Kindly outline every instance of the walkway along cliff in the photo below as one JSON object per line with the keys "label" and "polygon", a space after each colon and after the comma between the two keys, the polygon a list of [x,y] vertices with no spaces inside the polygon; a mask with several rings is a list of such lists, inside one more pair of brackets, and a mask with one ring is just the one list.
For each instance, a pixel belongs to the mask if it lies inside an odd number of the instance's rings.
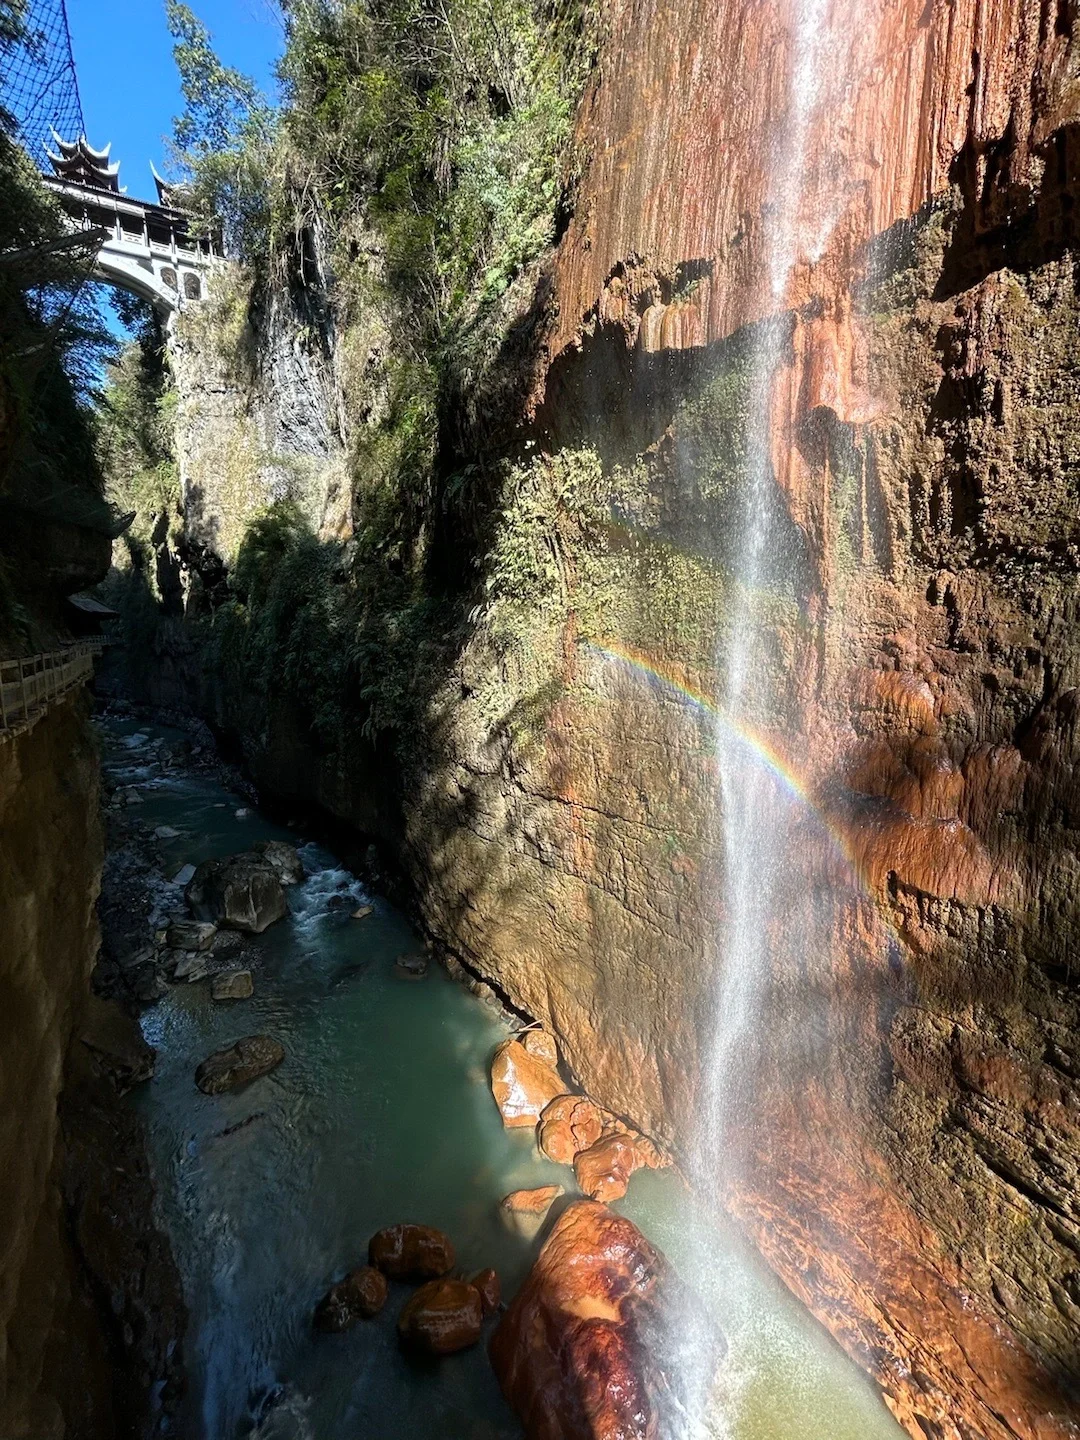
{"label": "walkway along cliff", "polygon": [[[821,91],[805,119],[798,191],[765,174],[770,128],[784,123],[799,4],[608,2],[592,31],[546,238],[458,317],[457,342],[419,385],[413,307],[384,183],[340,201],[341,154],[311,137],[337,96],[302,25],[292,34],[291,157],[299,251],[286,285],[227,266],[176,322],[170,344],[180,491],[145,528],[113,583],[128,616],[132,684],[149,698],[186,696],[236,742],[265,791],[317,805],[375,840],[407,873],[426,927],[447,950],[550,1028],[587,1091],[686,1159],[711,1037],[716,934],[724,921],[724,794],[715,759],[737,595],[733,557],[762,327],[779,337],[767,387],[767,507],[785,564],[756,603],[743,741],[798,800],[790,843],[801,859],[766,939],[757,1032],[747,1043],[756,1118],[720,1200],[738,1215],[782,1277],[877,1379],[909,1432],[949,1440],[1076,1435],[1080,1304],[1076,786],[1080,667],[1076,458],[1080,395],[1075,339],[1080,33],[1074,0],[907,0],[889,5],[821,4]],[[503,101],[520,119],[527,89],[509,84]],[[792,242],[777,267],[778,207]]]}

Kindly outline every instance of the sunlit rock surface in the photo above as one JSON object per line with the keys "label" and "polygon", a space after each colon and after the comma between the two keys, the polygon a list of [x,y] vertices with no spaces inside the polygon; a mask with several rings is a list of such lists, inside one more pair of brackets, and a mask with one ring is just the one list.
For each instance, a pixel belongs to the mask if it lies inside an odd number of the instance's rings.
{"label": "sunlit rock surface", "polygon": [[[675,1335],[685,1337],[695,1320],[692,1303],[664,1260],[630,1221],[591,1201],[580,1201],[564,1211],[491,1340],[491,1357],[502,1388],[521,1419],[529,1440],[653,1440],[675,1416],[664,1408],[677,1394],[679,1376],[671,1362]],[[725,1347],[721,1336],[712,1335],[712,1352],[718,1361]]]}

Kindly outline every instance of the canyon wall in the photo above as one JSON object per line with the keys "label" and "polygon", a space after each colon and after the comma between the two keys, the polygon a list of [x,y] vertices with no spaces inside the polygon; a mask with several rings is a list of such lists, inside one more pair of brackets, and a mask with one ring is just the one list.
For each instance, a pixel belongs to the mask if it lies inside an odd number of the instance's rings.
{"label": "canyon wall", "polygon": [[[410,876],[425,925],[448,950],[553,1029],[572,1071],[600,1101],[685,1153],[715,1022],[716,940],[725,899],[714,739],[734,600],[731,554],[750,445],[748,399],[762,324],[783,327],[769,407],[770,499],[786,571],[756,603],[754,728],[743,742],[779,776],[789,866],[763,984],[763,1020],[744,1042],[760,1123],[740,1140],[747,1162],[725,1197],[787,1282],[876,1377],[909,1432],[942,1440],[1030,1440],[1078,1434],[1080,1263],[1076,857],[1076,722],[1080,677],[1076,438],[1080,419],[1075,253],[1077,18],[1072,0],[909,0],[856,17],[839,2],[826,15],[824,96],[805,137],[806,175],[775,194],[767,135],[787,103],[791,40],[778,4],[667,7],[616,2],[577,128],[585,163],[562,238],[523,294],[501,358],[526,380],[522,414],[489,413],[488,435],[518,445],[479,530],[440,496],[426,518],[434,553],[423,604],[359,649],[330,609],[290,599],[300,653],[253,649],[255,591],[229,602],[241,637],[227,654],[201,631],[200,703],[243,747],[259,784],[293,801],[309,800],[383,842]],[[248,422],[226,397],[202,426],[194,405],[186,417],[188,533],[225,564],[239,549],[234,489],[219,461]],[[354,468],[352,515],[327,531],[323,479],[299,477],[295,497],[322,541],[306,580],[337,594],[376,564],[358,523],[366,476]],[[776,205],[789,207],[794,263],[769,284]],[[310,662],[317,642],[342,655],[331,706]],[[275,499],[256,475],[238,514]]]}
{"label": "canyon wall", "polygon": [[0,1433],[12,1440],[107,1440],[167,1433],[183,1385],[176,1343],[183,1333],[184,1311],[178,1275],[167,1244],[153,1225],[153,1194],[140,1121],[117,1095],[152,1071],[153,1053],[142,1041],[136,1021],[91,993],[91,976],[100,946],[96,908],[103,860],[98,742],[88,722],[86,699],[79,694],[53,706],[33,729],[0,743],[0,817],[6,861],[0,869],[0,1001],[5,1105],[0,1130],[0,1247]]}
{"label": "canyon wall", "polygon": [[98,939],[95,905],[102,864],[98,757],[79,702],[59,706],[30,733],[0,744],[0,823],[10,847],[0,880],[0,927],[5,938],[0,976],[4,1038],[3,1192],[2,1336],[0,1433],[17,1437],[64,1435],[61,1395],[67,1383],[55,1346],[69,1316],[75,1336],[86,1345],[87,1298],[81,1293],[67,1237],[62,1191],[59,1101],[68,1051],[85,1007]]}

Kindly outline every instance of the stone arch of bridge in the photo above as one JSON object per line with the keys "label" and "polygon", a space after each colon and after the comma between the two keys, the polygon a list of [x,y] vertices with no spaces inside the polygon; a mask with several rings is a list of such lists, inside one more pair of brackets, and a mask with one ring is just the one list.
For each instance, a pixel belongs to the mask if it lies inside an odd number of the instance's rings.
{"label": "stone arch of bridge", "polygon": [[175,264],[165,261],[156,265],[154,259],[116,253],[107,243],[98,253],[94,266],[94,278],[109,285],[128,291],[151,303],[167,316],[177,312],[184,300],[199,300],[205,295],[205,281],[197,268],[185,266],[181,260]]}

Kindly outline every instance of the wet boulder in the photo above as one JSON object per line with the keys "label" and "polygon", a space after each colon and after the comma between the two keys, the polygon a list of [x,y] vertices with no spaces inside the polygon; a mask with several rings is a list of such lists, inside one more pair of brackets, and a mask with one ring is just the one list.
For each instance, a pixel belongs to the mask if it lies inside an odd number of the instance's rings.
{"label": "wet boulder", "polygon": [[173,949],[194,952],[201,952],[210,949],[217,933],[217,925],[210,921],[182,919],[173,921],[166,930],[165,941],[168,946]]}
{"label": "wet boulder", "polygon": [[431,1281],[419,1288],[404,1306],[398,1320],[398,1334],[403,1345],[430,1355],[444,1355],[454,1353],[475,1344],[480,1339],[483,1316],[483,1306],[480,1292],[471,1284],[463,1280],[443,1278]]}
{"label": "wet boulder", "polygon": [[211,982],[211,996],[214,1001],[222,1002],[250,998],[254,990],[251,970],[242,970],[223,971],[213,976]]}
{"label": "wet boulder", "polygon": [[481,1298],[483,1314],[487,1315],[495,1312],[499,1307],[501,1299],[501,1286],[497,1272],[492,1268],[487,1268],[478,1272],[471,1278],[470,1283],[478,1292]]}
{"label": "wet boulder", "polygon": [[564,1211],[491,1339],[491,1360],[505,1395],[522,1421],[528,1440],[654,1440],[657,1435],[680,1433],[679,1413],[687,1404],[679,1358],[683,1346],[693,1343],[703,1365],[711,1369],[723,1358],[725,1342],[691,1292],[679,1281],[664,1258],[629,1220],[594,1202],[581,1200]]}
{"label": "wet boulder", "polygon": [[602,1138],[586,1150],[577,1155],[574,1162],[575,1176],[582,1191],[592,1198],[606,1203],[623,1197],[626,1193],[631,1175],[645,1163],[631,1138],[623,1133],[613,1133]]}
{"label": "wet boulder", "polygon": [[573,1165],[576,1156],[597,1142],[604,1133],[605,1119],[600,1107],[584,1096],[567,1094],[557,1097],[542,1112],[537,1138],[539,1147],[548,1158],[559,1164]]}
{"label": "wet boulder", "polygon": [[199,1065],[195,1074],[195,1083],[203,1093],[213,1095],[236,1089],[272,1071],[285,1057],[284,1047],[277,1041],[262,1034],[239,1039],[232,1046],[212,1054]]}
{"label": "wet boulder", "polygon": [[391,1279],[409,1281],[427,1280],[445,1276],[453,1267],[456,1259],[453,1244],[445,1233],[433,1227],[418,1224],[402,1223],[380,1230],[369,1241],[369,1262]]}
{"label": "wet boulder", "polygon": [[394,974],[398,978],[410,981],[416,981],[424,979],[427,974],[429,966],[427,958],[422,955],[414,954],[404,954],[397,957],[394,964]]}
{"label": "wet boulder", "polygon": [[253,852],[259,855],[276,871],[282,884],[287,886],[302,883],[305,874],[303,864],[295,847],[285,842],[277,840],[258,842],[253,848]]}
{"label": "wet boulder", "polygon": [[210,960],[207,954],[197,951],[164,951],[163,957],[171,966],[172,979],[178,983],[184,982],[193,983],[202,979],[209,973]]}
{"label": "wet boulder", "polygon": [[519,1040],[508,1040],[496,1048],[491,1067],[491,1089],[506,1128],[534,1127],[544,1109],[555,1099],[565,1093],[565,1087],[556,1070],[543,1059],[533,1054]]}
{"label": "wet boulder", "polygon": [[388,1296],[388,1282],[380,1271],[370,1266],[362,1266],[353,1271],[329,1290],[316,1307],[313,1319],[315,1328],[324,1333],[339,1333],[349,1328],[360,1319],[372,1317],[382,1309]]}
{"label": "wet boulder", "polygon": [[195,918],[231,928],[258,934],[285,916],[287,909],[283,885],[278,869],[258,852],[244,852],[234,856],[206,861],[197,867],[185,890],[185,898]]}
{"label": "wet boulder", "polygon": [[537,1235],[554,1201],[565,1193],[562,1186],[550,1185],[531,1189],[522,1189],[507,1194],[500,1202],[499,1210],[501,1219],[508,1229],[525,1239],[530,1240]]}
{"label": "wet boulder", "polygon": [[557,1044],[551,1033],[537,1026],[516,1037],[529,1053],[553,1069],[557,1068],[559,1058]]}

